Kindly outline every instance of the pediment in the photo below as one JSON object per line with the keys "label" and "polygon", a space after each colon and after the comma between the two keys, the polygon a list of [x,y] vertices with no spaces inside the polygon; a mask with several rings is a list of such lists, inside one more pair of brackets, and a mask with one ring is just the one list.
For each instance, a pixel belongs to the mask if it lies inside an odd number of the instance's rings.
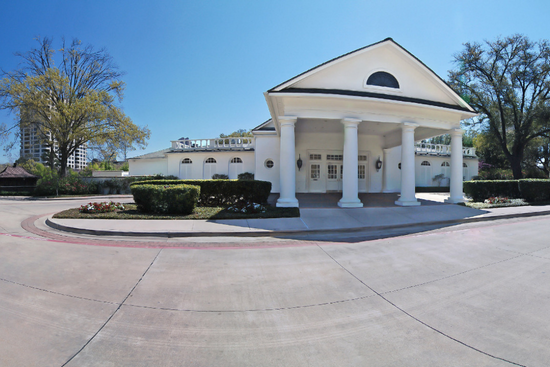
{"label": "pediment", "polygon": [[391,39],[387,39],[380,42],[352,52],[322,64],[283,83],[272,89],[268,93],[278,93],[302,91],[306,93],[311,92],[317,93],[326,91],[326,93],[363,95],[369,97],[378,95],[395,96],[395,98],[404,99],[431,101],[460,108],[474,112],[472,108],[465,102],[437,75],[413,55]]}

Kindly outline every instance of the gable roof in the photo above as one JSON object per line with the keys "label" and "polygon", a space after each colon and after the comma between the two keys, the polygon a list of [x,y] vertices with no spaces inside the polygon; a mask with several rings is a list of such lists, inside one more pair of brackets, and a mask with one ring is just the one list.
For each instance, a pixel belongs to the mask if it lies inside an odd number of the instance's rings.
{"label": "gable roof", "polygon": [[16,167],[8,166],[1,172],[0,173],[0,178],[39,178],[38,176],[31,174],[21,167]]}
{"label": "gable roof", "polygon": [[[475,110],[464,101],[446,82],[414,55],[396,42],[391,38],[387,38],[383,40],[347,53],[316,66],[270,89],[267,93],[318,93],[348,95],[387,99],[435,106],[456,109],[463,111],[475,113]],[[351,91],[341,89],[303,88],[296,88],[292,86],[297,83],[331,66],[353,57],[383,44],[392,45],[404,55],[414,61],[431,76],[434,80],[446,93],[455,104],[444,103],[427,99],[398,96],[391,94],[387,94],[367,92]]]}

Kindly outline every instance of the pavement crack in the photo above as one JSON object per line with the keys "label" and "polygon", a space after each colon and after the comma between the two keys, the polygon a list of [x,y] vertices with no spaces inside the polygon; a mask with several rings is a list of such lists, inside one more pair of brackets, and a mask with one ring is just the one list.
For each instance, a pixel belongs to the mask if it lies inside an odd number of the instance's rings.
{"label": "pavement crack", "polygon": [[119,303],[109,301],[101,300],[90,298],[72,295],[64,293],[54,291],[43,288],[37,287],[22,283],[3,278],[0,278],[0,281],[28,288],[61,296],[73,298],[83,300],[101,303],[110,304],[117,304]]}
{"label": "pavement crack", "polygon": [[[409,313],[402,308],[397,305],[384,296],[384,294],[377,291],[362,280],[345,267],[319,245],[317,245],[322,251],[340,267],[363,285],[374,293],[380,298],[387,303],[396,309],[410,318],[430,329],[435,332],[443,336],[464,346],[482,354],[492,358],[498,360],[517,366],[526,367],[526,366],[491,354],[459,340],[430,325]],[[510,260],[510,259],[499,261],[502,262]]]}
{"label": "pavement crack", "polygon": [[73,355],[63,364],[60,366],[63,367],[65,366],[70,362],[91,343],[91,342],[104,328],[116,314],[124,304],[131,295],[136,288],[140,283],[148,272],[162,251],[162,249],[160,249],[149,265],[143,273],[139,279],[132,288],[122,301],[114,311],[92,337]]}

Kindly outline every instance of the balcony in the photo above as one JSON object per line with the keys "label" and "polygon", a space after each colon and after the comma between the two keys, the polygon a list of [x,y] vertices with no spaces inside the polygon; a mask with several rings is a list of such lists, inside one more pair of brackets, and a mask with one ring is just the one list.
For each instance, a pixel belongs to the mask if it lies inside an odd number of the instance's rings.
{"label": "balcony", "polygon": [[[420,143],[415,143],[415,154],[420,155],[446,156],[451,156],[451,145],[436,144]],[[466,147],[462,149],[463,151],[463,156],[468,157],[476,157],[476,149],[472,147]]]}
{"label": "balcony", "polygon": [[225,138],[203,139],[183,139],[175,141],[171,141],[171,150],[176,151],[231,151],[254,150],[254,138],[250,137],[236,137],[234,138]]}

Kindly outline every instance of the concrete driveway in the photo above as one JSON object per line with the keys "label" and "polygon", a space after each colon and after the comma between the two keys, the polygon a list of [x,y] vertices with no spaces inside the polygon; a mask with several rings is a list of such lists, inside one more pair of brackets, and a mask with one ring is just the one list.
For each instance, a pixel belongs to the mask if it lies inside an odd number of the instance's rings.
{"label": "concrete driveway", "polygon": [[[78,200],[28,202],[0,200],[0,365],[5,366],[511,366],[550,366],[550,230],[550,217],[544,216],[459,225],[378,240],[337,242],[274,238],[270,248],[211,249],[131,248],[83,244],[75,234],[62,241],[46,241],[24,230],[19,224],[29,217],[80,205]],[[263,238],[224,238],[224,242],[255,243]]]}

